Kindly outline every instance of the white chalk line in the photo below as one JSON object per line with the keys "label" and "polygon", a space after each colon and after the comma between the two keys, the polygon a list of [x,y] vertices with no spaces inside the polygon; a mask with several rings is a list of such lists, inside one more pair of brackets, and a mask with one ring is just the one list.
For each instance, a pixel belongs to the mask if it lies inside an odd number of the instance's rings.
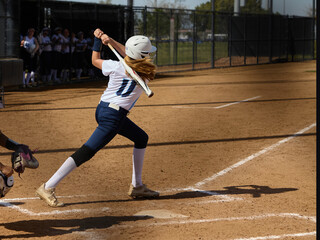
{"label": "white chalk line", "polygon": [[289,237],[301,237],[310,236],[314,236],[316,235],[316,231],[312,232],[298,233],[291,234],[275,235],[259,237],[244,238],[240,238],[234,239],[232,240],[258,240],[273,239],[277,239]]}
{"label": "white chalk line", "polygon": [[[178,189],[178,188],[165,191],[164,192],[186,191],[188,190],[201,192],[205,193],[211,196],[217,196],[223,199],[217,200],[212,200],[208,202],[219,202],[239,200],[244,200],[241,198],[237,198],[226,195],[220,194],[216,192],[201,190],[197,188],[223,175],[244,164],[265,153],[272,150],[277,147],[286,142],[287,142],[295,137],[300,135],[307,131],[316,126],[316,123],[314,123],[309,126],[301,130],[289,137],[281,140],[278,142],[256,153],[251,155],[248,157],[229,167],[215,174],[210,177],[203,180],[190,187]],[[62,214],[80,211],[81,212],[86,211],[90,211],[87,209],[75,209],[71,210],[59,211],[61,213],[55,213],[56,211],[39,213],[35,213],[26,209],[20,207],[6,202],[7,201],[30,200],[39,199],[35,197],[33,198],[16,198],[0,200],[0,205],[6,206],[19,211],[20,212],[35,216],[44,215]],[[61,196],[61,198],[71,198],[76,196]],[[87,195],[76,195],[79,197],[87,197]]]}
{"label": "white chalk line", "polygon": [[[38,200],[41,198],[37,197],[29,197],[27,198],[21,198],[1,199],[0,202],[0,206],[2,206],[10,208],[18,211],[18,212],[26,214],[30,216],[35,216],[52,215],[76,213],[85,213],[98,212],[109,211],[110,209],[111,208],[105,207],[97,209],[81,209],[61,210],[56,210],[47,212],[43,212],[37,213],[10,203],[10,202],[19,201],[34,200]],[[85,197],[92,196],[90,195],[72,195],[70,196],[60,196],[57,198],[74,198]]]}
{"label": "white chalk line", "polygon": [[[41,198],[37,197],[26,197],[24,198],[9,198],[1,199],[0,202],[3,201],[9,202],[16,201],[33,200],[38,200]],[[98,196],[96,195],[70,195],[68,196],[57,196],[60,198],[75,198],[93,196]]]}
{"label": "white chalk line", "polygon": [[[291,136],[281,140],[274,144],[256,153],[251,155],[246,158],[223,170],[199,182],[194,185],[195,188],[199,188],[201,186],[218,178],[219,177],[224,175],[229,172],[258,157],[274,149],[296,137],[313,128],[317,125],[314,123],[309,126],[299,131]],[[194,187],[189,187],[192,188]]]}
{"label": "white chalk line", "polygon": [[249,216],[241,217],[216,218],[210,219],[198,219],[182,220],[178,220],[162,222],[155,222],[147,224],[124,225],[118,225],[121,227],[141,227],[156,226],[160,226],[176,224],[180,225],[181,224],[194,224],[207,223],[218,222],[229,221],[227,222],[234,221],[253,220],[257,220],[269,218],[273,217],[292,218],[296,218],[312,222],[312,223],[316,223],[316,217],[312,216],[305,216],[300,214],[294,213],[280,213],[276,214],[272,213],[270,214],[266,214]]}
{"label": "white chalk line", "polygon": [[250,98],[244,100],[231,103],[220,106],[215,107],[213,108],[218,109],[226,107],[233,105],[238,104],[242,102],[245,102],[253,100],[261,97],[262,96],[258,96]]}
{"label": "white chalk line", "polygon": [[240,101],[234,102],[227,104],[219,106],[214,107],[210,107],[194,106],[172,106],[172,108],[185,108],[187,109],[194,108],[211,109],[218,109],[226,107],[237,104],[244,102],[247,102],[261,97],[262,96],[257,96],[255,97],[254,97],[246,99]]}
{"label": "white chalk line", "polygon": [[62,214],[62,215],[66,214],[75,213],[83,213],[102,212],[107,211],[110,209],[107,207],[105,207],[97,209],[80,209],[62,210],[55,210],[53,211],[36,213],[27,209],[19,207],[19,206],[12,204],[8,202],[0,202],[0,205],[16,210],[22,213],[26,214],[30,216],[35,216],[54,215],[58,215]]}
{"label": "white chalk line", "polygon": [[184,188],[174,188],[163,191],[161,192],[168,193],[173,192],[192,191],[196,191],[208,194],[208,195],[215,196],[222,198],[223,198],[228,201],[237,200],[244,200],[241,198],[236,198],[226,195],[215,192],[197,189],[207,183],[212,181],[239,167],[263,154],[264,154],[274,149],[282,144],[287,142],[294,138],[315,127],[317,123],[314,123],[309,126],[297,132],[291,136],[281,140],[274,144],[256,153],[251,155],[246,158],[219,172],[191,186]]}

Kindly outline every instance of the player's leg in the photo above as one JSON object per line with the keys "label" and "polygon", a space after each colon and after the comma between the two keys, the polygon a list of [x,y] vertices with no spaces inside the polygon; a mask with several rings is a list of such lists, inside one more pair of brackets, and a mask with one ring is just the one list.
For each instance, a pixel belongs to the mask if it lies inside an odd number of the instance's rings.
{"label": "player's leg", "polygon": [[76,168],[92,158],[99,150],[112,140],[117,133],[125,116],[121,116],[113,109],[106,107],[101,107],[100,104],[97,108],[96,115],[99,125],[85,144],[69,157],[47,182],[41,185],[36,192],[39,197],[46,201],[49,206],[56,207],[60,207],[64,205],[64,204],[58,201],[55,195],[55,189],[60,182],[69,174]]}
{"label": "player's leg", "polygon": [[132,182],[128,193],[132,198],[139,197],[158,197],[159,193],[155,191],[149,189],[143,184],[142,179],[142,172],[144,159],[146,148],[148,141],[148,135],[139,127],[128,118],[127,117],[119,132],[119,134],[129,139],[134,142],[134,146],[132,158],[133,163],[132,178]]}

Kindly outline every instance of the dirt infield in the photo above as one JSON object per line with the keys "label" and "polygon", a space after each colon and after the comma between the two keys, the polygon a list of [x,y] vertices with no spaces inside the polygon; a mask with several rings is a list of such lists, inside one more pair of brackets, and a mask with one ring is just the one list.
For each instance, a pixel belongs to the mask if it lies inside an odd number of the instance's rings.
{"label": "dirt infield", "polygon": [[[295,63],[288,63],[218,69],[160,75],[149,87],[156,93],[151,99],[143,95],[129,116],[150,135],[143,172],[143,180],[150,188],[160,191],[160,198],[152,200],[131,200],[126,196],[131,180],[131,161],[132,145],[130,141],[118,136],[105,148],[96,154],[94,158],[70,174],[57,188],[57,194],[67,206],[57,209],[50,208],[34,196],[35,190],[42,182],[46,181],[71,154],[87,140],[97,125],[94,118],[95,109],[106,82],[96,82],[49,89],[6,92],[6,108],[0,110],[0,126],[2,131],[13,139],[39,149],[36,155],[41,165],[37,170],[26,170],[21,179],[15,174],[15,186],[6,197],[0,200],[0,239],[172,239],[316,239],[316,86],[315,61]],[[0,151],[0,161],[9,164],[10,153],[3,147]]]}

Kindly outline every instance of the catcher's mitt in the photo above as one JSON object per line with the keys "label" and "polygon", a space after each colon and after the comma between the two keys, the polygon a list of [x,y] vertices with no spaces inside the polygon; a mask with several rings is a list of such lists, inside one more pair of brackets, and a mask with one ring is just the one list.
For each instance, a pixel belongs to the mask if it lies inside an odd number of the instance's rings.
{"label": "catcher's mitt", "polygon": [[19,144],[15,152],[12,153],[11,161],[12,163],[12,167],[19,175],[24,172],[25,168],[31,168],[33,169],[38,168],[39,164],[39,163],[35,157],[34,158],[33,153],[36,151],[31,151],[28,146],[21,144]]}

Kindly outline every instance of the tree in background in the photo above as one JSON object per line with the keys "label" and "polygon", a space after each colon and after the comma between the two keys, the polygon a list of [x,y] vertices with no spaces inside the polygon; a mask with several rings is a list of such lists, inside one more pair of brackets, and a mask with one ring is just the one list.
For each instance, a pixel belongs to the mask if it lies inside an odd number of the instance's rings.
{"label": "tree in background", "polygon": [[112,4],[112,0],[100,0],[99,3],[100,4]]}
{"label": "tree in background", "polygon": [[159,8],[170,8],[181,9],[185,9],[186,7],[181,3],[185,1],[186,0],[174,0],[174,2],[172,3],[165,0],[160,0],[162,1],[156,0],[148,0],[147,3],[148,6]]}
{"label": "tree in background", "polygon": [[[241,12],[244,13],[268,13],[268,10],[263,9],[262,6],[262,0],[246,0],[246,2],[245,6],[241,7],[240,8]],[[215,11],[220,12],[233,12],[234,10],[234,0],[215,0]],[[201,4],[194,9],[198,10],[203,10],[210,11],[211,9],[211,1],[209,1]]]}

